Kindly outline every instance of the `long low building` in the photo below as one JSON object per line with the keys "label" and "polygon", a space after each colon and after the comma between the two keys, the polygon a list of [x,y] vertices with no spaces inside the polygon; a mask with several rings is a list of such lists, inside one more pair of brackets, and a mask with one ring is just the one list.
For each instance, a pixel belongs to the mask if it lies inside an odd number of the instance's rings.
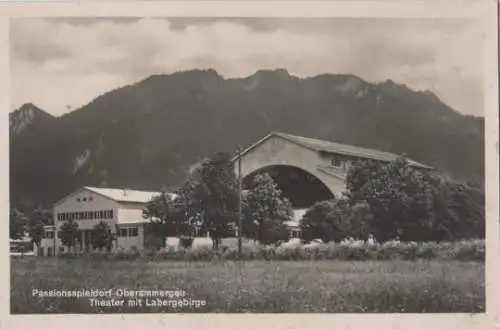
{"label": "long low building", "polygon": [[37,253],[51,256],[63,251],[67,251],[68,247],[62,245],[60,237],[61,225],[70,220],[77,222],[80,235],[76,242],[75,250],[92,250],[91,241],[92,231],[95,225],[102,221],[108,224],[113,234],[117,237],[113,247],[127,249],[133,247],[140,249],[145,245],[144,224],[149,221],[143,217],[143,211],[147,203],[155,197],[161,195],[161,192],[153,191],[144,191],[125,189],[98,188],[85,186],[66,196],[54,204],[53,215],[54,225],[45,227],[45,235],[41,242],[41,248]]}
{"label": "long low building", "polygon": [[[127,189],[119,189],[101,188],[85,186],[70,194],[55,203],[53,211],[54,225],[46,226],[44,236],[41,241],[40,248],[36,253],[43,256],[54,256],[61,252],[69,252],[69,247],[62,245],[60,237],[61,225],[70,220],[77,222],[80,235],[73,247],[75,251],[92,250],[91,240],[93,227],[101,221],[105,221],[116,238],[112,249],[129,249],[133,247],[139,250],[145,247],[145,225],[150,220],[143,217],[143,211],[148,202],[153,198],[159,196],[162,192],[152,191],[143,191]],[[299,237],[298,223],[303,214],[304,210],[298,209],[289,223],[291,237]],[[210,243],[210,238],[199,236],[196,243]],[[165,245],[173,243],[166,240]],[[169,196],[176,197],[175,193]]]}

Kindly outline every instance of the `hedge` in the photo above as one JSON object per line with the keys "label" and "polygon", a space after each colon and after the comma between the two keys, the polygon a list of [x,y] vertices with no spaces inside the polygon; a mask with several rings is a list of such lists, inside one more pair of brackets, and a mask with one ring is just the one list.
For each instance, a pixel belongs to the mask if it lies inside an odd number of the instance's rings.
{"label": "hedge", "polygon": [[[311,245],[292,245],[270,246],[248,245],[242,247],[242,260],[282,260],[286,261],[303,260],[338,260],[351,261],[374,260],[430,260],[434,259],[439,260],[475,261],[484,262],[485,258],[485,240],[466,240],[454,242],[401,242],[393,241],[370,244],[360,241]],[[154,250],[119,250],[112,252],[86,252],[72,253],[68,252],[59,254],[60,258],[87,258],[95,260],[129,260],[144,259],[154,261],[205,261],[238,260],[238,251],[235,247],[223,247],[217,250],[207,247],[203,247],[195,249],[177,248],[169,247],[158,251]]]}

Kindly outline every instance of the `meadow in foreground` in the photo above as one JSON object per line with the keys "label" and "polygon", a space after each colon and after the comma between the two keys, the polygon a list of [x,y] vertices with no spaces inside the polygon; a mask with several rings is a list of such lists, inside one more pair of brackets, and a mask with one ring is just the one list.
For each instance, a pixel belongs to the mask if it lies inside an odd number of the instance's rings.
{"label": "meadow in foreground", "polygon": [[[476,313],[485,311],[484,264],[480,262],[436,261],[330,261],[254,261],[238,262],[226,261],[192,262],[156,262],[144,260],[128,261],[92,261],[88,259],[65,259],[27,257],[11,259],[11,314],[43,313],[160,312],[268,312],[280,313],[325,312],[388,312],[457,312]],[[119,289],[184,290],[187,298],[206,301],[206,306],[200,308],[160,306],[127,307],[126,303],[122,306],[101,307],[91,306],[89,298],[59,297],[32,297],[32,289],[82,289]]]}

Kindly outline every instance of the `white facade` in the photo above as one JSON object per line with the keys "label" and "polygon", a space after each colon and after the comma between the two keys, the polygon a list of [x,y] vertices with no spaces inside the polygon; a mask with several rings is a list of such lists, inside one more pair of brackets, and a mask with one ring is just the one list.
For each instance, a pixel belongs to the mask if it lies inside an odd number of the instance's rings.
{"label": "white facade", "polygon": [[[244,151],[241,156],[241,166],[242,176],[245,177],[263,168],[275,166],[289,166],[297,168],[311,174],[321,181],[330,191],[332,195],[339,196],[345,191],[345,173],[334,175],[330,171],[322,170],[322,166],[328,167],[328,161],[324,161],[318,156],[317,152],[313,150],[292,142],[278,135],[271,134]],[[238,166],[235,164],[235,171],[238,175]]]}
{"label": "white facade", "polygon": [[45,235],[40,244],[42,255],[53,255],[63,251],[67,251],[68,247],[62,245],[59,235],[62,225],[67,221],[71,220],[77,223],[80,236],[74,247],[76,251],[83,250],[92,250],[91,241],[91,232],[97,223],[102,221],[108,224],[111,231],[117,238],[113,245],[113,249],[129,249],[133,247],[139,249],[144,249],[144,224],[148,221],[143,216],[143,210],[147,203],[154,197],[160,195],[160,192],[155,192],[87,187],[84,187],[65,197],[54,205],[53,213],[54,219],[54,226],[47,226]]}
{"label": "white facade", "polygon": [[[279,166],[286,166],[298,168],[316,177],[327,187],[334,196],[340,197],[345,190],[345,184],[348,171],[353,162],[360,160],[372,160],[386,163],[398,159],[398,155],[378,150],[337,143],[277,132],[273,132],[241,152],[241,173],[244,178],[264,168]],[[433,168],[407,158],[409,165],[420,170],[430,170]],[[238,175],[238,165],[235,165],[235,174]],[[233,158],[233,162],[237,164],[238,156]]]}

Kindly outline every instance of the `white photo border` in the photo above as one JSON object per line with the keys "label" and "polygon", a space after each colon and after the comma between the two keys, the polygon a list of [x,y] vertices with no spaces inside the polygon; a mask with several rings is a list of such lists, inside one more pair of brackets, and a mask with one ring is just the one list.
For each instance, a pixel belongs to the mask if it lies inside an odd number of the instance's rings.
{"label": "white photo border", "polygon": [[[500,310],[500,280],[499,209],[498,90],[498,31],[497,4],[496,0],[451,1],[283,1],[172,1],[74,2],[10,3],[0,2],[0,83],[0,103],[3,110],[1,125],[4,132],[0,147],[1,160],[0,180],[1,192],[0,205],[6,215],[9,208],[9,146],[8,142],[9,82],[9,20],[21,17],[86,17],[90,16],[113,17],[312,17],[480,17],[485,23],[485,118],[486,236],[486,313],[482,314],[268,314],[130,314],[86,315],[10,315],[10,263],[7,248],[2,248],[0,252],[1,261],[5,264],[0,271],[2,292],[0,300],[2,316],[0,320],[0,326],[8,328],[38,328],[42,326],[53,328],[79,328],[116,326],[121,328],[156,327],[171,328],[242,328],[246,327],[293,328],[315,327],[358,328],[494,328],[500,326],[499,316]],[[0,231],[6,246],[8,237],[8,221],[4,219],[4,229]]]}

